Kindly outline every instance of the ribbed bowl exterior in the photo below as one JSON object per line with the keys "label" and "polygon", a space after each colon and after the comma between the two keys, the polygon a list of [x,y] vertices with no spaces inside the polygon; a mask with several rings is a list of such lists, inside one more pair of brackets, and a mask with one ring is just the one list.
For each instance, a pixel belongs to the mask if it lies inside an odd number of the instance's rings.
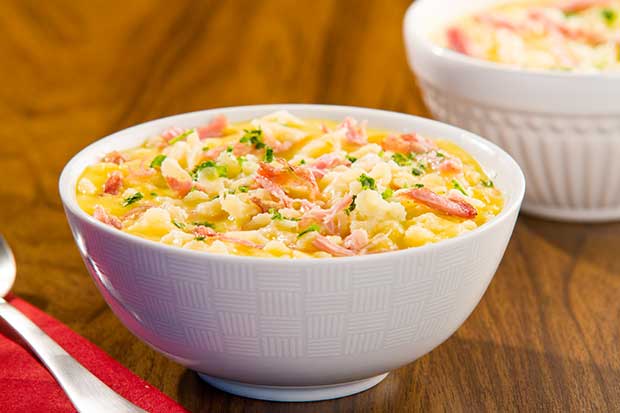
{"label": "ribbed bowl exterior", "polygon": [[568,115],[522,111],[490,106],[468,99],[461,98],[455,94],[422,80],[420,84],[425,102],[435,118],[471,131],[487,138],[508,151],[522,167],[528,184],[523,209],[527,212],[557,219],[595,221],[620,218],[620,127],[620,115]]}

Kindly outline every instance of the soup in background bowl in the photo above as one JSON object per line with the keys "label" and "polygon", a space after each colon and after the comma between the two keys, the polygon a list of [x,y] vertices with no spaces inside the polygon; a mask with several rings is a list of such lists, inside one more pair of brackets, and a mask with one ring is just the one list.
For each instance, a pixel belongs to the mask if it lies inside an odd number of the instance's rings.
{"label": "soup in background bowl", "polygon": [[[107,303],[127,328],[160,353],[196,372],[213,386],[240,395],[268,400],[291,401],[321,400],[349,395],[376,385],[392,370],[426,354],[449,337],[473,311],[493,277],[510,238],[525,189],[524,177],[514,160],[497,146],[471,133],[441,123],[404,114],[359,108],[315,105],[268,105],[217,109],[178,115],[129,128],[90,144],[67,164],[59,180],[60,194],[74,238],[88,270]],[[374,254],[319,258],[261,257],[215,253],[179,247],[131,234],[93,217],[80,206],[78,185],[86,170],[116,151],[124,156],[144,143],[145,137],[157,136],[172,126],[189,130],[224,116],[233,125],[283,110],[300,119],[320,119],[338,126],[346,116],[366,120],[373,128],[398,134],[417,132],[420,136],[441,137],[471,155],[492,178],[495,188],[502,192],[503,208],[487,222],[458,236],[417,247]],[[166,190],[165,181],[157,191]]]}

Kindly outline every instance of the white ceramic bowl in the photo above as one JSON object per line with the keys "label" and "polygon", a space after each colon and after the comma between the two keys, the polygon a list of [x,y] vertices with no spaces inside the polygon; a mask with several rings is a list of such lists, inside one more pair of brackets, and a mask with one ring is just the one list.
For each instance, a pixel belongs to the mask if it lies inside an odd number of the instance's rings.
{"label": "white ceramic bowl", "polygon": [[[75,156],[66,166],[60,179],[60,192],[70,226],[85,263],[97,286],[114,312],[133,333],[160,352],[179,363],[200,373],[205,380],[217,387],[237,394],[269,400],[292,401],[329,399],[359,392],[376,384],[391,370],[417,359],[447,339],[464,321],[478,303],[495,272],[512,232],[524,192],[524,178],[516,162],[500,148],[473,134],[438,122],[402,114],[361,108],[313,105],[270,105],[219,109],[185,114],[153,121],[124,130],[94,143]],[[494,182],[506,195],[505,209],[489,223],[465,235],[430,246],[368,256],[326,259],[271,259],[218,255],[172,247],[129,235],[98,222],[79,208],[75,195],[76,182],[82,170],[109,151],[137,146],[147,137],[173,125],[188,127],[203,123],[218,114],[225,114],[232,121],[246,120],[285,108],[301,118],[322,118],[340,120],[347,116],[368,120],[370,125],[400,131],[416,131],[429,136],[443,137],[454,141],[476,157],[486,169],[495,174]]]}
{"label": "white ceramic bowl", "polygon": [[507,1],[489,0],[417,0],[407,12],[404,23],[404,33],[409,61],[418,79],[426,104],[436,118],[482,135],[506,149],[520,164],[526,175],[528,186],[523,208],[526,212],[559,220],[598,221],[620,219],[620,134],[620,75],[607,73],[599,74],[562,73],[546,71],[525,71],[471,58],[440,47],[432,43],[430,36],[458,17],[476,10]]}

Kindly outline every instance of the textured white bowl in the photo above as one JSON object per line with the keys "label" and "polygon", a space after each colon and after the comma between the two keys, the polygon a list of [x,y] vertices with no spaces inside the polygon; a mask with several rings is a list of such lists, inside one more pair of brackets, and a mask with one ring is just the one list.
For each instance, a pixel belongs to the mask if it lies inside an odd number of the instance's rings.
{"label": "textured white bowl", "polygon": [[471,58],[440,47],[432,43],[430,36],[459,16],[490,5],[507,2],[495,0],[418,0],[408,10],[404,23],[404,35],[410,64],[418,79],[426,104],[436,118],[482,135],[506,149],[524,169],[528,184],[523,209],[529,213],[559,220],[598,221],[620,219],[620,164],[617,160],[620,154],[620,75],[609,73],[598,74],[562,73],[543,71],[525,71]]}
{"label": "textured white bowl", "polygon": [[[121,131],[94,143],[75,156],[66,166],[60,179],[60,193],[72,231],[90,274],[113,311],[133,333],[157,350],[179,363],[197,371],[215,386],[234,393],[257,398],[286,401],[318,400],[343,396],[364,390],[379,382],[390,370],[408,363],[427,353],[449,337],[464,321],[478,303],[496,270],[511,235],[524,193],[524,178],[516,162],[497,146],[470,133],[438,122],[397,113],[358,108],[314,105],[270,105],[219,109],[185,114],[153,121]],[[474,155],[487,170],[495,172],[495,184],[506,193],[506,208],[489,223],[465,235],[436,244],[407,250],[361,257],[322,259],[267,259],[218,255],[175,248],[129,235],[98,222],[79,208],[75,195],[76,182],[82,170],[109,151],[137,146],[147,137],[171,125],[194,126],[222,113],[234,121],[245,120],[285,108],[301,118],[325,118],[339,120],[348,115],[367,120],[372,126],[404,131],[414,130],[423,134],[452,140]]]}

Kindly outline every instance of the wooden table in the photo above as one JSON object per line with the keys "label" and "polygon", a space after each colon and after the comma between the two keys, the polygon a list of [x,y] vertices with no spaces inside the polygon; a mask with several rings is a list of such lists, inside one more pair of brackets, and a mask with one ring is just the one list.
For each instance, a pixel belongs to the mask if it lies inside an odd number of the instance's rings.
{"label": "wooden table", "polygon": [[248,412],[545,411],[620,411],[620,225],[568,225],[521,217],[498,273],[475,312],[449,340],[427,356],[392,373],[383,383],[364,393],[339,400],[310,404],[267,403],[227,395],[202,383],[195,374],[157,354],[129,333],[111,313],[86,272],[67,226],[57,191],[57,177],[70,157],[93,140],[133,124],[171,114],[213,107],[272,102],[311,102],[367,106],[427,115],[406,63],[401,35],[401,21],[408,2],[320,0],[306,1],[55,1],[13,0],[0,2],[0,177],[0,228],[15,249],[19,268],[16,292],[106,350],[110,355],[194,412]]}

